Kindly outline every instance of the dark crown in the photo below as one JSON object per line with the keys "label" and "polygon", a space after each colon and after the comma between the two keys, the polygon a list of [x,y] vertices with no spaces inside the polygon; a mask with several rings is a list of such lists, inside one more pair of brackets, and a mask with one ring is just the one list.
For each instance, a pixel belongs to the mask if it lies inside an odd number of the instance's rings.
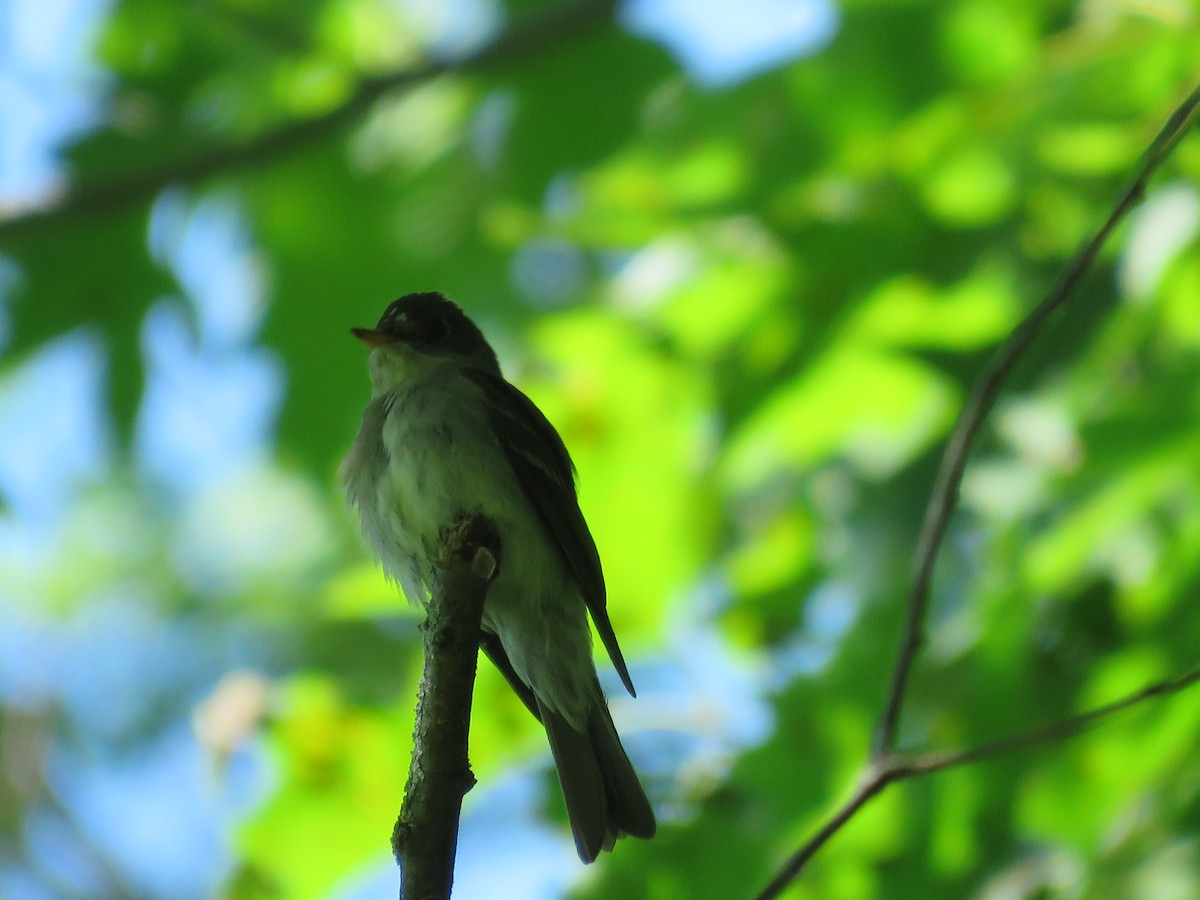
{"label": "dark crown", "polygon": [[419,292],[405,295],[392,302],[386,309],[379,320],[376,330],[410,342],[416,342],[461,356],[478,366],[499,373],[499,366],[494,352],[481,331],[459,306],[438,292]]}
{"label": "dark crown", "polygon": [[452,320],[467,320],[461,308],[438,292],[419,292],[405,295],[393,301],[386,309],[379,320],[376,329],[381,332],[392,334],[404,334],[410,331],[412,323],[435,319]]}

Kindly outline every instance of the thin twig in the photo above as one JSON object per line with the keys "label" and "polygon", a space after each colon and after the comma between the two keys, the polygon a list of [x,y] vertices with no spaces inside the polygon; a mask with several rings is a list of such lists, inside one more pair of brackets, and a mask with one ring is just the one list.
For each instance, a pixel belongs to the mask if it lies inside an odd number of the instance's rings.
{"label": "thin twig", "polygon": [[1142,196],[1148,179],[1179,142],[1195,118],[1200,104],[1200,87],[1196,88],[1170,117],[1150,147],[1132,181],[1101,228],[1075,256],[1050,294],[1015,328],[982,375],[951,433],[927,508],[918,547],[916,575],[909,599],[904,638],[889,685],[888,695],[867,773],[855,793],[787,860],[757,900],[772,900],[796,878],[813,855],[876,795],[893,782],[1001,755],[1028,747],[1065,740],[1104,717],[1148,699],[1178,691],[1200,680],[1200,669],[1148,687],[1131,696],[1083,714],[959,752],[898,755],[894,749],[899,718],[912,663],[921,644],[933,567],[955,505],[969,449],[1008,375],[1050,316],[1067,300],[1113,230]]}
{"label": "thin twig", "polygon": [[769,900],[779,896],[782,892],[829,839],[841,829],[856,813],[885,788],[892,778],[886,765],[876,765],[862,778],[854,793],[825,822],[817,832],[796,851],[780,869],[769,884],[757,895],[756,900]]}
{"label": "thin twig", "polygon": [[1200,666],[1184,674],[1152,684],[1123,698],[1088,711],[963,750],[891,755],[876,760],[870,765],[857,789],[787,861],[770,882],[757,896],[756,900],[773,900],[794,880],[819,849],[863,807],[889,785],[955,767],[977,763],[1022,750],[1059,742],[1075,737],[1105,718],[1151,699],[1176,693],[1200,681]]}
{"label": "thin twig", "polygon": [[54,204],[0,219],[0,238],[11,239],[29,231],[56,225],[77,215],[91,215],[150,200],[169,185],[195,183],[214,176],[270,162],[333,133],[364,115],[383,95],[400,88],[410,87],[449,72],[465,73],[482,70],[548,50],[611,20],[617,0],[576,0],[531,20],[511,27],[478,51],[459,59],[427,61],[417,66],[363,80],[342,104],[318,116],[281,125],[246,142],[213,146],[195,155],[154,168],[115,175],[93,183],[80,184],[68,190]]}
{"label": "thin twig", "polygon": [[957,500],[969,450],[985,418],[991,410],[1003,384],[1053,313],[1068,300],[1112,231],[1142,197],[1148,179],[1170,153],[1193,121],[1200,102],[1200,87],[1196,88],[1171,116],[1147,152],[1138,172],[1101,228],[1075,256],[1053,290],[1011,333],[982,375],[958,419],[948,441],[925,514],[918,545],[916,572],[908,603],[908,613],[903,637],[872,753],[876,759],[894,751],[900,715],[913,660],[923,640],[933,568]]}
{"label": "thin twig", "polygon": [[462,800],[475,782],[468,761],[469,726],[484,601],[499,560],[499,543],[494,524],[480,515],[458,524],[444,541],[443,552],[423,629],[425,655],[414,732],[414,747],[404,800],[391,837],[392,849],[401,870],[401,897],[422,900],[450,898]]}
{"label": "thin twig", "polygon": [[1010,753],[1068,739],[1081,733],[1100,720],[1150,699],[1179,692],[1200,680],[1200,666],[1184,674],[1152,684],[1121,699],[1085,712],[960,751],[934,751],[908,756],[903,766],[893,766],[894,780],[901,780],[950,768],[986,760]]}

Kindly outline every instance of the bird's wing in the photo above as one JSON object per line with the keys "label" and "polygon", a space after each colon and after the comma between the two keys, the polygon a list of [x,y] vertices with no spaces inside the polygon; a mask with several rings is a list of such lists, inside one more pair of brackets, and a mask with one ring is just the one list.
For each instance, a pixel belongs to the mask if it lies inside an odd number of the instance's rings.
{"label": "bird's wing", "polygon": [[574,480],[574,467],[561,437],[533,402],[506,380],[479,369],[470,369],[468,375],[484,392],[491,424],[506,457],[525,493],[539,513],[577,579],[585,602],[608,654],[629,693],[636,694],[606,609],[606,593],[599,555],[577,501]]}
{"label": "bird's wing", "polygon": [[533,715],[540,721],[542,717],[536,697],[529,685],[524,682],[516,672],[497,634],[482,630],[480,638],[480,647],[504,677],[514,691]]}

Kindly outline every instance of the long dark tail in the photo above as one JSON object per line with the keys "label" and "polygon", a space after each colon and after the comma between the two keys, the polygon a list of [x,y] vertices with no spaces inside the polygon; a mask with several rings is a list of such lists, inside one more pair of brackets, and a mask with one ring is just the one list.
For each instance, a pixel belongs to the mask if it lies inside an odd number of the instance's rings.
{"label": "long dark tail", "polygon": [[626,834],[647,839],[655,836],[656,822],[650,804],[618,736],[605,702],[597,689],[597,696],[589,715],[586,733],[576,730],[563,716],[550,710],[539,702],[540,717],[547,731],[579,856],[586,863],[593,862],[601,850],[611,850],[617,838]]}

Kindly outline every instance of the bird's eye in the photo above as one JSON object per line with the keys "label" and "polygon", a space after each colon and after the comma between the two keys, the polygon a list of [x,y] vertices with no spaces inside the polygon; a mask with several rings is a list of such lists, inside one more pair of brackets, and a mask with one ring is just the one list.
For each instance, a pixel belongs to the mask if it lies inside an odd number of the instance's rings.
{"label": "bird's eye", "polygon": [[418,335],[420,339],[429,343],[439,343],[449,336],[450,329],[449,322],[439,317],[424,319],[418,329]]}

